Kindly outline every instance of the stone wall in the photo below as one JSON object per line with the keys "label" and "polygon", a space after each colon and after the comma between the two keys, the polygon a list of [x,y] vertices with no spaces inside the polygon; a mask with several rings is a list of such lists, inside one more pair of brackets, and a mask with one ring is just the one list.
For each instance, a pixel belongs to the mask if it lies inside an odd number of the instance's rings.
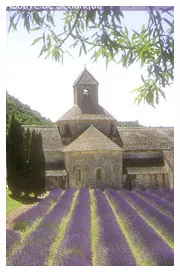
{"label": "stone wall", "polygon": [[[65,152],[65,164],[68,175],[68,179],[69,187],[76,188],[86,187],[95,188],[101,188],[103,189],[108,187],[117,189],[122,186],[122,151],[103,151],[99,152]],[[97,179],[97,172],[100,168],[101,176],[100,180]],[[80,179],[78,179],[78,172],[79,170],[81,175]]]}
{"label": "stone wall", "polygon": [[168,181],[168,177],[167,173],[143,173],[139,173],[137,174],[129,174],[126,180],[127,184],[130,188],[128,189],[147,189],[154,188],[152,189],[159,188],[169,188]]}
{"label": "stone wall", "polygon": [[165,160],[165,165],[167,169],[168,177],[169,188],[172,189],[174,188],[174,173],[172,167],[170,167],[170,166]]}
{"label": "stone wall", "polygon": [[93,189],[98,188],[102,188],[100,189],[105,190],[107,188],[111,188],[117,190],[121,188],[119,180],[112,180],[114,181],[110,180],[105,180],[85,179],[87,180],[78,181],[77,184],[79,187],[80,188],[91,188]]}
{"label": "stone wall", "polygon": [[83,85],[78,85],[74,87],[74,104],[76,104],[81,107],[82,104],[85,98],[84,97],[84,89],[87,89],[88,90],[90,94],[89,98],[95,106],[96,105],[98,104],[98,87],[97,83],[96,85],[89,84],[85,84]]}
{"label": "stone wall", "polygon": [[67,183],[65,178],[60,176],[47,176],[46,179],[46,190],[51,190],[56,188],[60,188],[65,189],[67,188]]}
{"label": "stone wall", "polygon": [[[92,124],[98,129],[106,135],[109,136],[116,136],[116,125],[117,121],[115,120],[109,120],[94,119],[90,120],[77,120],[61,121],[61,123],[59,125],[59,129],[62,141],[65,144],[69,144],[71,142],[87,129],[90,125],[91,124]],[[66,138],[68,138],[67,141],[67,143],[66,142]]]}

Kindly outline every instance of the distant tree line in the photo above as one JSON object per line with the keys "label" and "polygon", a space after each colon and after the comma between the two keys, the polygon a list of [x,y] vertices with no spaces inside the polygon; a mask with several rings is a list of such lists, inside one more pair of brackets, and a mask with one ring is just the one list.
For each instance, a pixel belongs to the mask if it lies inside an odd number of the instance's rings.
{"label": "distant tree line", "polygon": [[142,127],[144,126],[140,125],[138,120],[134,121],[123,121],[125,122],[121,121],[118,121],[117,126],[122,127]]}
{"label": "distant tree line", "polygon": [[36,111],[32,110],[29,106],[22,103],[17,99],[10,95],[6,92],[6,123],[7,131],[10,124],[11,117],[13,114],[17,121],[24,125],[51,125],[53,124],[51,120],[41,116],[41,114]]}
{"label": "distant tree line", "polygon": [[34,129],[32,132],[29,129],[25,130],[24,129],[16,118],[15,118],[13,114],[7,132],[6,150],[7,154],[7,181],[8,187],[14,197],[18,198],[24,195],[27,197],[33,193],[35,197],[41,194],[45,191],[45,161],[44,154],[42,146],[42,138],[40,133],[36,133]]}

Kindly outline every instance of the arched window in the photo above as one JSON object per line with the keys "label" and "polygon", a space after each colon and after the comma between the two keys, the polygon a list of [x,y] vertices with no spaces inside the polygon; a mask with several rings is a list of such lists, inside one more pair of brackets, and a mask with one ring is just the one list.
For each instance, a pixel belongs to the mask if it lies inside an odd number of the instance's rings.
{"label": "arched window", "polygon": [[99,167],[96,171],[96,180],[102,180],[102,171]]}
{"label": "arched window", "polygon": [[77,178],[76,176],[77,181],[81,181],[82,177],[81,169],[78,169],[77,172]]}
{"label": "arched window", "polygon": [[84,95],[85,99],[88,99],[90,95],[90,92],[86,89],[84,89]]}

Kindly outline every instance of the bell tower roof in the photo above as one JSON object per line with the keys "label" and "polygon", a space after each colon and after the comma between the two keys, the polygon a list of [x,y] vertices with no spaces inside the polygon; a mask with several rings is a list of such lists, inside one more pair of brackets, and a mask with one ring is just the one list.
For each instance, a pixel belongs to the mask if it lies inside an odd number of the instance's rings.
{"label": "bell tower roof", "polygon": [[73,87],[77,85],[82,85],[86,84],[91,85],[96,85],[100,84],[98,82],[91,74],[86,68],[85,66],[84,69],[81,73],[76,80],[73,85]]}

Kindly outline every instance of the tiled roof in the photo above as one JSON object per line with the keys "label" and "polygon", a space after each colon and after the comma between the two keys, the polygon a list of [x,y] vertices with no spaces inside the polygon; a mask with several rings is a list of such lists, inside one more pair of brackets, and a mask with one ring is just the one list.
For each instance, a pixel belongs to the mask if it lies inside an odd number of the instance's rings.
{"label": "tiled roof", "polygon": [[92,125],[88,128],[88,129],[75,140],[64,149],[64,152],[76,152],[81,151],[79,152],[86,151],[102,151],[106,150],[111,151],[118,151],[122,150],[120,147],[113,142],[101,132]]}
{"label": "tiled roof", "polygon": [[158,173],[156,174],[161,173],[166,173],[167,171],[165,167],[163,166],[155,166],[151,167],[126,167],[126,170],[128,174],[146,174],[151,173],[155,174]]}
{"label": "tiled roof", "polygon": [[[124,151],[130,151],[153,150],[162,150],[165,158],[172,166],[173,164],[173,135],[174,129],[172,128],[129,128],[119,127],[118,130],[120,137],[122,141],[122,147]],[[65,147],[63,146],[59,132],[57,126],[33,126],[25,125],[22,127],[32,130],[34,129],[42,134],[43,146],[43,150],[51,152],[56,151],[62,151],[64,147],[66,150],[69,146]],[[87,142],[85,138],[86,145],[89,144],[89,150],[92,149],[93,151],[93,144],[91,143],[91,139],[87,138]],[[100,131],[99,133],[112,143],[117,146],[117,145],[110,140],[103,134]],[[82,133],[72,144],[82,136]],[[102,150],[99,144],[99,150]]]}
{"label": "tiled roof", "polygon": [[47,170],[46,172],[46,176],[67,176],[67,174],[66,170]]}
{"label": "tiled roof", "polygon": [[172,128],[154,127],[156,128],[132,128],[118,127],[118,131],[122,142],[123,143],[122,148],[127,151],[134,150],[155,150],[172,149],[174,148],[173,143],[174,143],[173,139],[174,135],[174,129]]}
{"label": "tiled roof", "polygon": [[61,150],[63,146],[59,133],[58,128],[55,126],[35,126],[25,125],[23,126],[26,130],[28,128],[31,130],[35,129],[34,130],[41,133],[42,137],[42,142],[44,152],[45,151],[61,151]]}
{"label": "tiled roof", "polygon": [[163,150],[163,154],[165,159],[172,169],[174,166],[174,150]]}
{"label": "tiled roof", "polygon": [[56,123],[60,122],[58,121],[77,120],[115,120],[115,118],[107,111],[103,108],[99,106],[101,108],[101,112],[103,112],[98,114],[87,113],[83,113],[83,107],[81,108],[77,105],[75,104],[74,106],[61,117],[60,117]]}
{"label": "tiled roof", "polygon": [[73,86],[77,85],[77,84],[81,85],[79,84],[91,84],[95,85],[93,84],[97,85],[98,83],[96,79],[88,72],[90,71],[87,71],[86,67],[78,77],[74,83]]}

